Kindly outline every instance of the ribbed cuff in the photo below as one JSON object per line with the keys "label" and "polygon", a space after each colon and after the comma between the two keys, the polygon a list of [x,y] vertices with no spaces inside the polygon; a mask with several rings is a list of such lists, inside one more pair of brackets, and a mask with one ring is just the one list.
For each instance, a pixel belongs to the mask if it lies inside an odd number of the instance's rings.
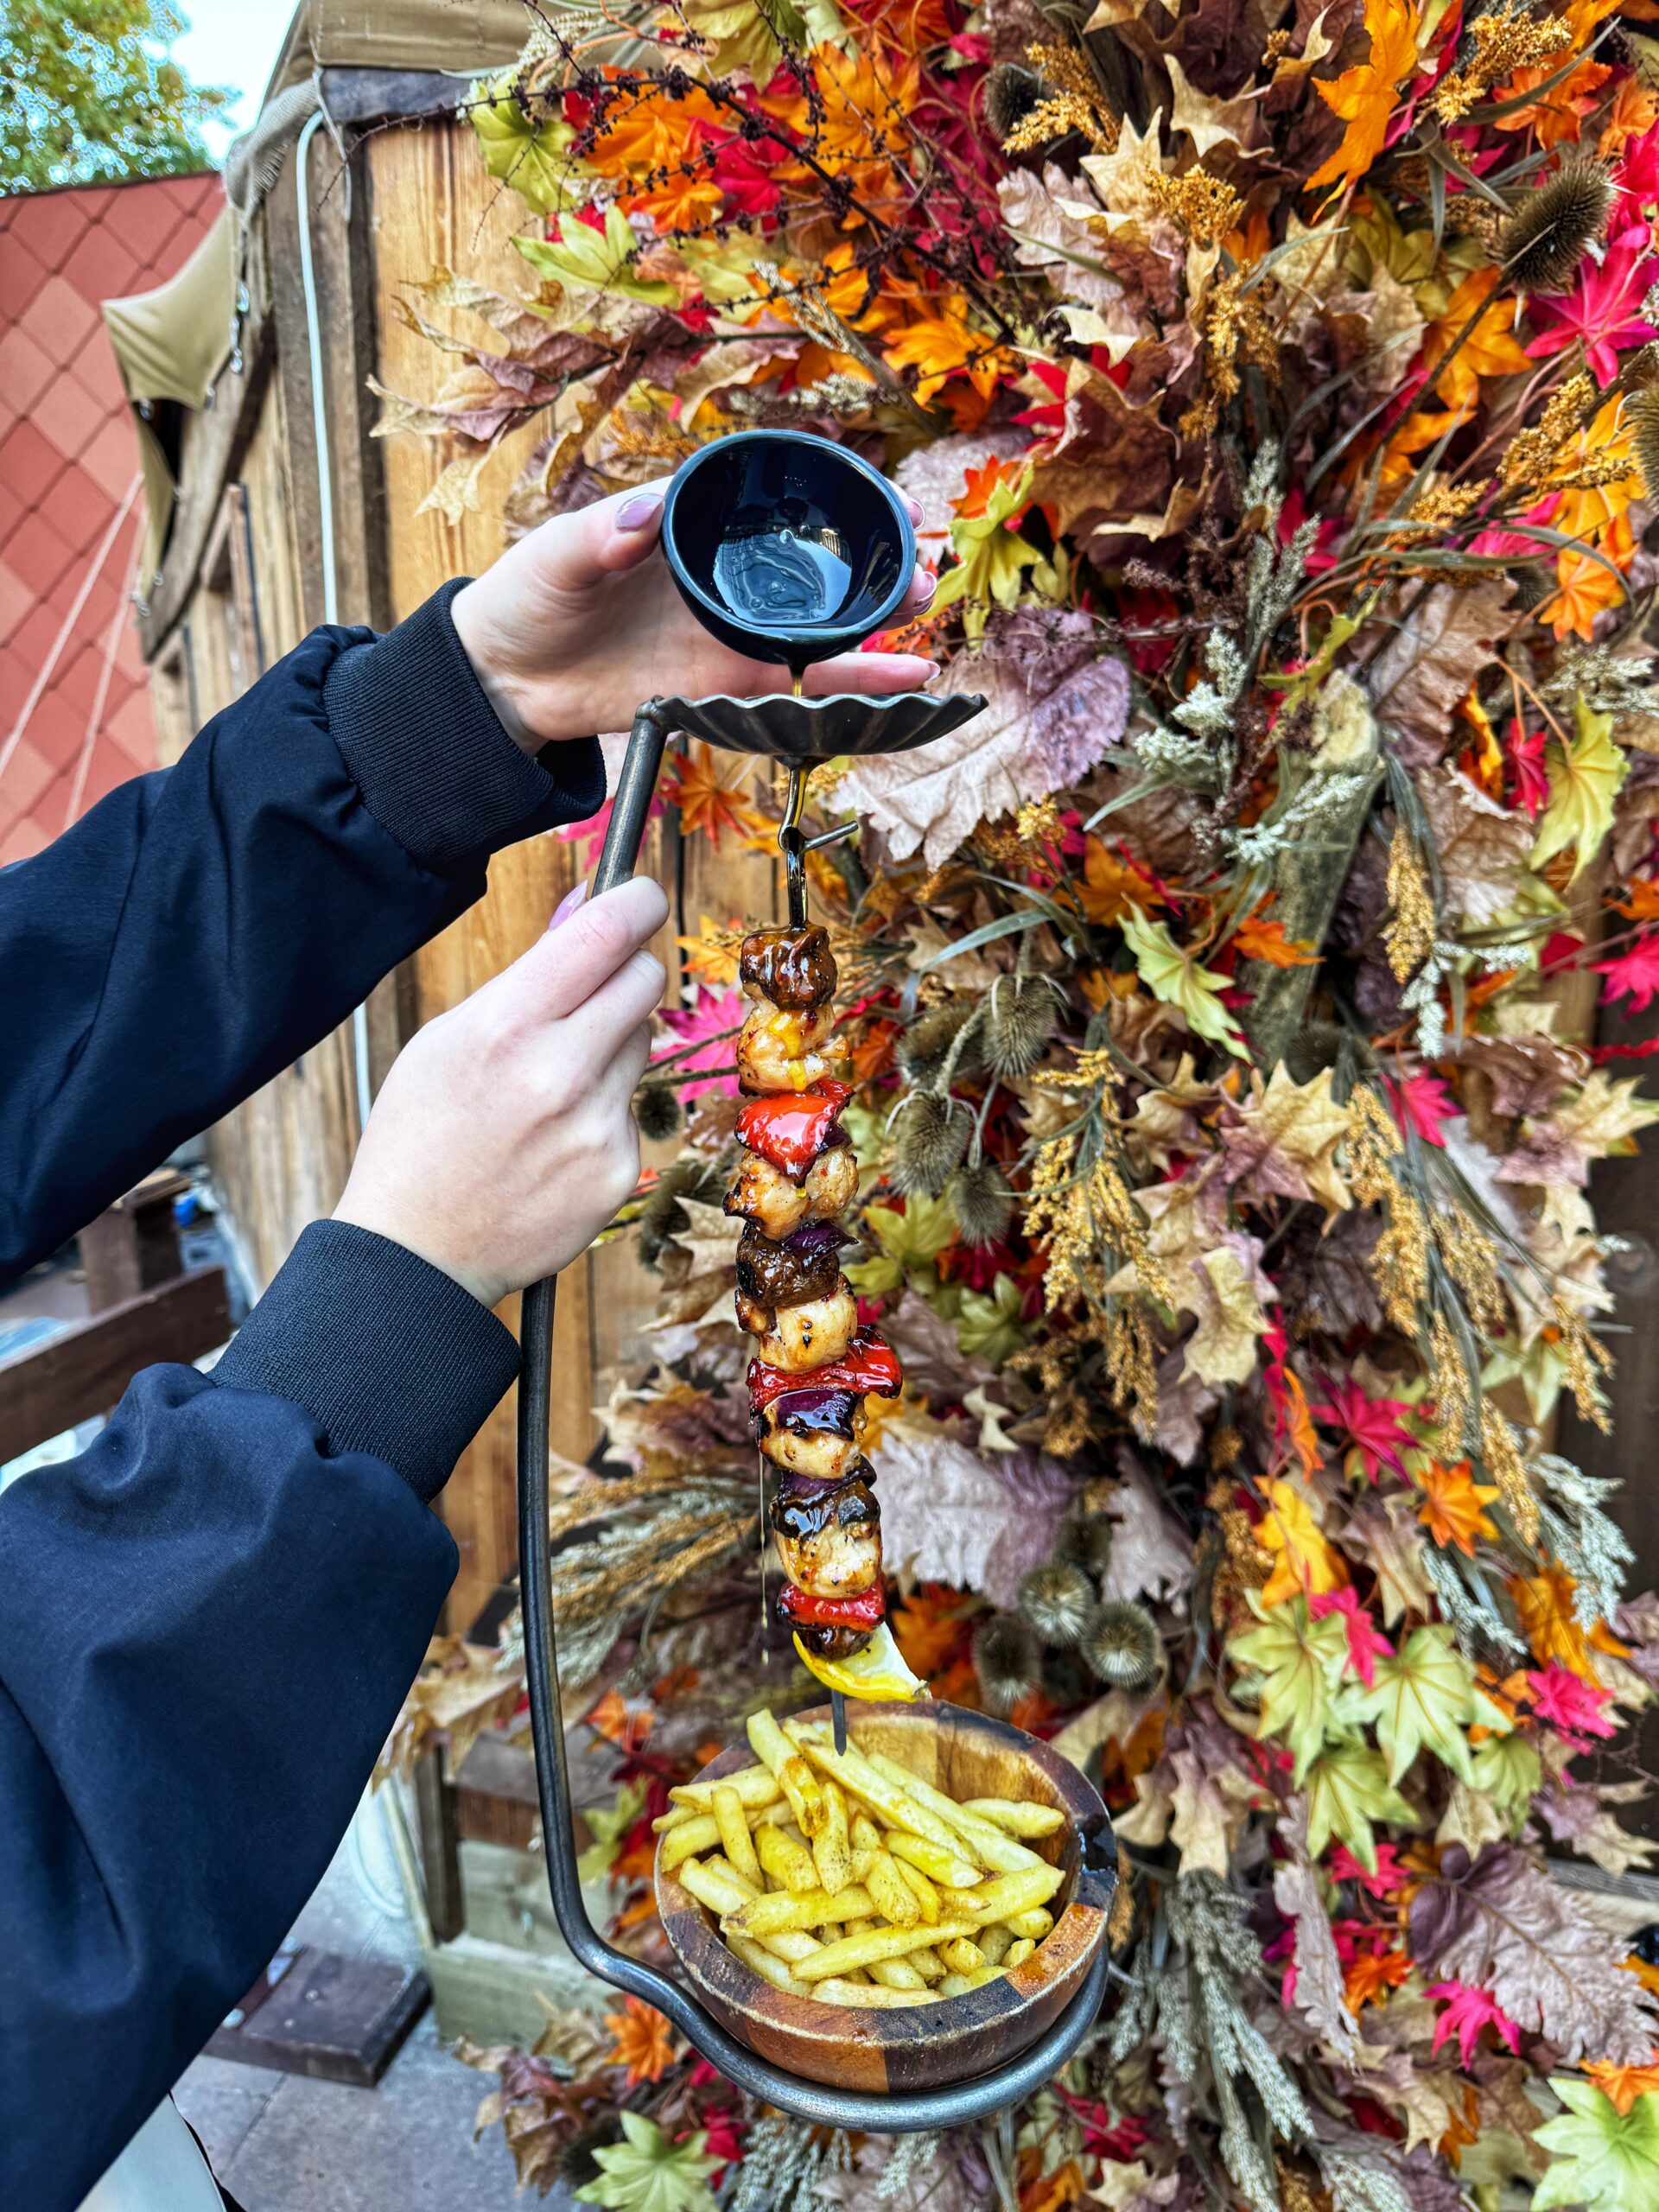
{"label": "ribbed cuff", "polygon": [[318,1421],[335,1454],[360,1451],[388,1461],[424,1501],[431,1499],[448,1480],[457,1459],[518,1373],[518,1348],[510,1331],[451,1278],[397,1243],[353,1225],[327,1221],[308,1226],[212,1373],[215,1384],[267,1392],[299,1403]]}
{"label": "ribbed cuff", "polygon": [[448,610],[465,578],[447,584],[403,623],[370,643],[349,646],[335,659],[324,682],[330,729],[373,815],[416,859],[438,874],[455,874],[499,848],[537,831],[590,817],[604,803],[605,766],[596,737],[546,746],[533,761],[505,732],[461,646]]}

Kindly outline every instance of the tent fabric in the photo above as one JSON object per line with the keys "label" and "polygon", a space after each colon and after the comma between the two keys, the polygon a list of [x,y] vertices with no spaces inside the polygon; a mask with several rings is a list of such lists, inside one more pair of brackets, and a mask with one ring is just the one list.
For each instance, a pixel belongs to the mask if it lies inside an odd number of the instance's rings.
{"label": "tent fabric", "polygon": [[316,67],[348,67],[442,71],[467,74],[507,67],[518,57],[536,24],[536,15],[518,0],[304,0],[294,18],[266,97],[308,76]]}
{"label": "tent fabric", "polygon": [[[238,284],[237,226],[231,209],[225,208],[182,269],[168,283],[149,292],[101,302],[102,313],[130,402],[137,409],[170,401],[196,410],[203,406],[233,346]],[[148,582],[159,563],[176,499],[176,487],[162,445],[142,411],[135,418],[147,507],[147,525],[140,574]]]}

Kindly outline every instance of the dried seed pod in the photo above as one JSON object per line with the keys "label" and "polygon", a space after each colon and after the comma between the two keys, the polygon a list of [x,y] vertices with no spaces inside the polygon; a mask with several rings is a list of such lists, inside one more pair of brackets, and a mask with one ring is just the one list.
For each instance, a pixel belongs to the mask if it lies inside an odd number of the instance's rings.
{"label": "dried seed pod", "polygon": [[688,1156],[670,1164],[652,1188],[642,1205],[636,1249],[643,1264],[652,1269],[658,1264],[667,1243],[687,1225],[689,1218],[679,1207],[680,1196],[693,1194],[706,1169],[706,1163]]}
{"label": "dried seed pod", "polygon": [[681,1126],[683,1116],[679,1097],[670,1084],[647,1081],[640,1085],[634,1096],[634,1114],[641,1136],[648,1141],[661,1141],[675,1135]]}
{"label": "dried seed pod", "polygon": [[1602,163],[1577,158],[1566,162],[1554,178],[1525,194],[1500,226],[1496,241],[1497,259],[1521,291],[1552,294],[1567,289],[1586,251],[1602,235],[1614,196],[1611,179]]}
{"label": "dried seed pod", "polygon": [[1044,977],[1018,976],[998,978],[988,997],[985,1019],[986,1057],[990,1071],[1001,1078],[1027,1073],[1041,1058],[1056,1026],[1057,1012],[1054,991]]}
{"label": "dried seed pod", "polygon": [[1630,426],[1632,450],[1641,474],[1644,493],[1649,499],[1659,496],[1659,385],[1653,385],[1639,391],[1629,404],[1628,418]]}
{"label": "dried seed pod", "polygon": [[1096,1578],[1103,1574],[1109,1560],[1113,1538],[1113,1522],[1103,1513],[1072,1516],[1060,1523],[1052,1553],[1056,1561],[1079,1566],[1084,1572]]}
{"label": "dried seed pod", "polygon": [[1081,1567],[1066,1562],[1052,1561],[1029,1571],[1020,1584],[1018,1596],[1019,1608],[1045,1643],[1068,1649],[1077,1644],[1096,1609],[1096,1594],[1090,1579]]}
{"label": "dried seed pod", "polygon": [[892,1122],[893,1163],[891,1179],[895,1188],[905,1196],[919,1193],[936,1198],[943,1192],[964,1151],[968,1138],[970,1120],[965,1109],[952,1109],[950,1098],[919,1090],[912,1092],[902,1103]]}
{"label": "dried seed pod", "polygon": [[1052,89],[1039,73],[1019,62],[1005,61],[995,66],[985,80],[983,96],[985,118],[999,145],[1004,143],[1043,101],[1052,96]]}
{"label": "dried seed pod", "polygon": [[993,1615],[978,1627],[973,1639],[973,1659],[982,1693],[991,1711],[1005,1713],[1023,1696],[1037,1688],[1040,1680],[1041,1649],[1029,1622],[1015,1612]]}
{"label": "dried seed pod", "polygon": [[1109,1687],[1133,1690],[1146,1688],[1157,1677],[1161,1658],[1161,1644],[1155,1620],[1147,1607],[1133,1601],[1115,1601],[1101,1605],[1091,1616],[1078,1645],[1082,1658],[1098,1681]]}
{"label": "dried seed pod", "polygon": [[968,1077],[983,1067],[983,1053],[977,1025],[972,1036],[961,1035],[980,1010],[965,998],[950,998],[928,1010],[912,1024],[896,1051],[899,1065],[914,1086],[924,1089],[935,1087],[947,1072]]}
{"label": "dried seed pod", "polygon": [[1006,1231],[1013,1213],[1014,1193],[1001,1168],[993,1160],[982,1160],[977,1164],[963,1168],[950,1187],[953,1210],[964,1241],[971,1247],[981,1248],[995,1243]]}

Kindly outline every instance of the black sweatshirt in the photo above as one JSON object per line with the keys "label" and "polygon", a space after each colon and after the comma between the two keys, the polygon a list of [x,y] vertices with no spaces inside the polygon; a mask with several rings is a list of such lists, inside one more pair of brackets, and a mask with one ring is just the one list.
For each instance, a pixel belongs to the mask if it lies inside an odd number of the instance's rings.
{"label": "black sweatshirt", "polygon": [[[330,1223],[311,1225],[211,1376],[176,1365],[142,1374],[93,1446],[76,1461],[27,1474],[0,1496],[0,2202],[36,2212],[72,2212],[264,1964],[332,1856],[424,1649],[457,1562],[453,1541],[427,1504],[517,1371],[517,1346],[501,1323],[445,1275],[374,1234]],[[321,629],[205,728],[175,767],[121,785],[52,848],[0,874],[0,1283],[52,1250],[165,1156],[326,1036],[387,971],[480,895],[493,849],[600,807],[604,768],[592,740],[526,757],[502,730],[461,650],[448,613],[452,585],[393,632]]]}

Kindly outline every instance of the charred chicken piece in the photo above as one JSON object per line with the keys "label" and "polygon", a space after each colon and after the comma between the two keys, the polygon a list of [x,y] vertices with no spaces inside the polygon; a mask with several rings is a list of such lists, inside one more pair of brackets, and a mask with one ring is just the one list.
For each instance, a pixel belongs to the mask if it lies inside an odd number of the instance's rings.
{"label": "charred chicken piece", "polygon": [[779,1241],[810,1220],[830,1220],[840,1213],[856,1196],[859,1164],[849,1145],[844,1142],[826,1149],[815,1160],[798,1183],[760,1154],[746,1149],[740,1155],[736,1177],[723,1202],[724,1211],[753,1222],[766,1237]]}
{"label": "charred chicken piece", "polygon": [[798,928],[765,929],[748,933],[742,942],[740,956],[740,981],[748,996],[768,1000],[776,1007],[799,1010],[817,1008],[833,1000],[838,979],[836,964],[830,951],[828,933],[817,925]]}
{"label": "charred chicken piece", "polygon": [[831,1007],[801,1012],[757,1006],[749,1012],[736,1045],[736,1063],[741,1090],[747,1096],[810,1091],[827,1078],[833,1079],[846,1069],[847,1046],[833,1035],[835,1015]]}
{"label": "charred chicken piece", "polygon": [[781,1242],[769,1239],[752,1223],[746,1226],[738,1247],[736,1273],[739,1294],[772,1307],[800,1304],[832,1294],[839,1280],[838,1250],[844,1239],[841,1231],[831,1224],[808,1225]]}
{"label": "charred chicken piece", "polygon": [[860,1457],[860,1439],[866,1422],[862,1396],[852,1389],[810,1385],[775,1397],[756,1417],[755,1425],[761,1451],[767,1459],[791,1474],[818,1483],[834,1484],[864,1465]]}
{"label": "charred chicken piece", "polygon": [[800,1374],[841,1357],[850,1344],[858,1326],[855,1299],[844,1278],[838,1278],[837,1288],[828,1297],[776,1309],[737,1295],[737,1318],[741,1327],[760,1339],[760,1355],[766,1364]]}
{"label": "charred chicken piece", "polygon": [[880,1507],[865,1483],[855,1480],[839,1486],[799,1489],[786,1482],[770,1510],[779,1557],[789,1580],[808,1596],[825,1599],[857,1597],[872,1589],[880,1579]]}

